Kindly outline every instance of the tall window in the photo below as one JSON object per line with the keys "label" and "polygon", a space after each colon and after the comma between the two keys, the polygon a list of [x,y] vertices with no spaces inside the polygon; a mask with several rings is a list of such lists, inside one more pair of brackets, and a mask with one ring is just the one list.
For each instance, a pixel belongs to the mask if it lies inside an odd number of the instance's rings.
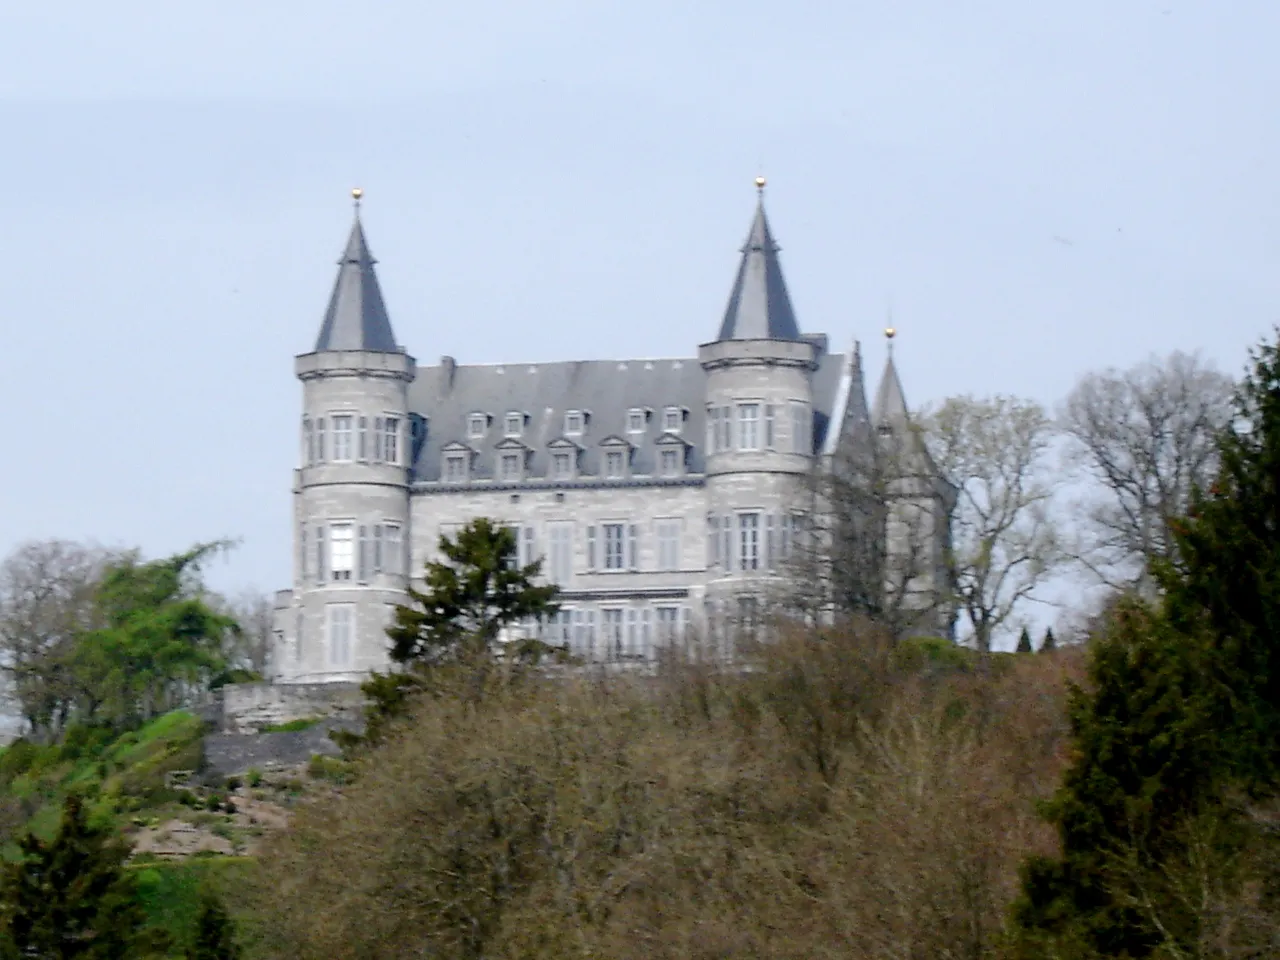
{"label": "tall window", "polygon": [[326,605],[326,628],[329,664],[334,667],[346,667],[351,665],[354,641],[355,625],[355,605],[346,603]]}
{"label": "tall window", "polygon": [[746,451],[753,451],[760,449],[760,405],[756,403],[738,404],[738,449]]}
{"label": "tall window", "polygon": [[330,525],[330,563],[331,577],[333,581],[348,581],[352,579],[354,564],[354,531],[352,523],[336,523]]}
{"label": "tall window", "polygon": [[738,515],[739,537],[739,569],[744,571],[757,570],[761,565],[760,520],[760,513],[744,513]]}
{"label": "tall window", "polygon": [[657,547],[657,555],[658,570],[678,570],[680,566],[680,557],[681,521],[677,519],[664,519],[656,521]]}
{"label": "tall window", "polygon": [[603,652],[608,659],[616,659],[622,656],[624,648],[623,620],[624,616],[623,610],[618,608],[602,610]]}
{"label": "tall window", "polygon": [[317,418],[315,423],[316,427],[316,436],[315,457],[316,463],[322,463],[326,460],[327,450],[327,426],[325,418]]}
{"label": "tall window", "polygon": [[606,452],[605,469],[606,477],[611,478],[620,478],[624,476],[624,471],[625,462],[624,453],[619,450],[611,450]]}
{"label": "tall window", "polygon": [[449,482],[463,482],[467,477],[467,455],[462,453],[451,453],[446,456],[445,467],[445,480]]}
{"label": "tall window", "polygon": [[303,431],[303,464],[309,466],[315,462],[315,447],[314,426],[309,417],[303,417],[302,423]]}
{"label": "tall window", "polygon": [[729,451],[733,449],[733,431],[732,408],[728,406],[721,406],[718,419],[720,431],[718,447],[721,451]]}
{"label": "tall window", "polygon": [[708,454],[712,454],[718,452],[719,429],[719,408],[714,406],[708,406],[706,426],[707,433],[706,444]]}
{"label": "tall window", "polygon": [[608,523],[603,525],[604,552],[604,570],[624,570],[626,563],[626,536],[627,528],[625,524],[617,523]]}
{"label": "tall window", "polygon": [[509,452],[501,455],[501,477],[505,480],[516,480],[520,479],[522,473],[521,466],[521,454]]}
{"label": "tall window", "polygon": [[352,415],[346,414],[332,416],[333,443],[332,452],[332,460],[344,462],[353,460],[353,438],[354,419]]}
{"label": "tall window", "polygon": [[657,626],[657,638],[659,643],[670,643],[676,640],[679,634],[680,620],[680,608],[675,606],[661,606],[656,608]]}
{"label": "tall window", "polygon": [[572,455],[568,452],[555,452],[552,457],[553,476],[558,479],[568,479],[572,477],[573,473],[572,465],[573,461]]}
{"label": "tall window", "polygon": [[812,454],[811,427],[811,416],[808,404],[802,401],[794,401],[790,402],[791,416],[792,452],[808,454]]}
{"label": "tall window", "polygon": [[573,525],[571,521],[556,521],[548,524],[547,530],[549,545],[548,567],[546,573],[549,580],[562,587],[568,585],[572,574],[572,565]]}
{"label": "tall window", "polygon": [[358,430],[357,453],[358,459],[363,462],[368,460],[370,451],[370,445],[368,437],[368,419],[365,415],[358,418]]}
{"label": "tall window", "polygon": [[680,473],[681,451],[673,448],[663,448],[660,453],[660,467],[662,475],[667,476],[675,476]]}
{"label": "tall window", "polygon": [[775,426],[776,414],[776,407],[771,404],[767,404],[764,408],[765,415],[764,426],[764,445],[766,449],[771,450],[775,449],[776,441],[776,430]]}
{"label": "tall window", "polygon": [[400,419],[395,417],[385,417],[383,421],[383,432],[382,455],[386,463],[393,464],[399,464],[399,437]]}
{"label": "tall window", "polygon": [[574,609],[562,607],[555,613],[546,619],[542,632],[543,639],[548,643],[556,646],[567,647],[572,643],[572,629]]}

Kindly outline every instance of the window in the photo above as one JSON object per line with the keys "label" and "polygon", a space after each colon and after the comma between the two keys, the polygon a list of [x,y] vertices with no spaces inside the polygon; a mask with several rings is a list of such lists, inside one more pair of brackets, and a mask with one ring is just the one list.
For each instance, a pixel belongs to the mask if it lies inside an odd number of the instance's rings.
{"label": "window", "polygon": [[504,434],[508,437],[517,438],[521,436],[523,431],[525,419],[523,413],[508,413],[505,418]]}
{"label": "window", "polygon": [[659,643],[671,643],[676,640],[679,634],[680,620],[680,608],[675,606],[661,606],[656,608],[657,630],[657,639]]}
{"label": "window", "polygon": [[504,480],[516,480],[520,479],[522,472],[522,464],[521,466],[522,455],[517,452],[509,452],[501,455],[501,478]]}
{"label": "window", "polygon": [[335,523],[330,526],[330,560],[331,580],[336,581],[348,581],[352,579],[354,564],[354,531],[352,523]]}
{"label": "window", "polygon": [[582,412],[578,411],[569,411],[565,415],[564,433],[568,436],[574,436],[581,435],[584,430],[584,416]]}
{"label": "window", "polygon": [[664,519],[656,521],[657,547],[657,564],[659,570],[680,570],[681,548],[681,521],[677,519]]}
{"label": "window", "polygon": [[775,450],[776,438],[775,422],[776,416],[776,407],[771,404],[766,404],[765,409],[764,444],[766,450]]}
{"label": "window", "polygon": [[303,445],[302,460],[304,465],[309,466],[315,462],[315,446],[314,425],[309,417],[303,417],[302,423],[303,433]]}
{"label": "window", "polygon": [[621,657],[624,651],[623,640],[623,610],[618,608],[602,610],[602,629],[603,653],[607,659],[616,659]]}
{"label": "window", "polygon": [[385,462],[395,465],[399,465],[399,431],[400,419],[396,417],[385,417],[383,421],[383,435],[382,454]]}
{"label": "window", "polygon": [[332,416],[332,460],[340,462],[347,462],[353,460],[353,435],[354,419],[352,415],[344,414]]}
{"label": "window", "polygon": [[759,569],[761,556],[760,543],[760,515],[756,513],[744,513],[738,515],[739,537],[739,569],[746,571]]}
{"label": "window", "polygon": [[319,585],[324,585],[327,581],[325,528],[323,524],[315,526],[315,582]]}
{"label": "window", "polygon": [[326,442],[327,430],[326,421],[323,417],[316,420],[316,434],[315,461],[322,464],[326,459]]}
{"label": "window", "polygon": [[535,562],[538,558],[536,548],[535,528],[530,525],[516,527],[517,541],[517,565],[522,568]]}
{"label": "window", "polygon": [[330,666],[345,667],[351,665],[355,626],[355,604],[326,604],[326,632]]}
{"label": "window", "polygon": [[723,567],[726,572],[731,572],[734,568],[733,529],[733,518],[729,516],[723,516],[720,522],[721,545],[720,552]]}
{"label": "window", "polygon": [[683,412],[681,408],[675,407],[668,407],[664,410],[663,417],[663,431],[670,433],[679,433],[683,425]]}
{"label": "window", "polygon": [[571,521],[556,521],[548,524],[547,531],[549,546],[548,566],[545,572],[550,581],[563,587],[569,583],[572,573],[573,525]]}
{"label": "window", "polygon": [[307,525],[303,523],[300,530],[299,549],[299,579],[305,583],[308,576],[309,558],[309,554],[307,540]]}
{"label": "window", "polygon": [[383,569],[385,573],[402,575],[407,573],[407,559],[404,552],[406,546],[400,525],[396,524],[384,524],[384,565]]}
{"label": "window", "polygon": [[722,406],[718,418],[720,430],[720,436],[718,442],[718,446],[721,451],[729,451],[733,449],[733,441],[732,432],[733,428],[732,413],[732,408],[728,406]]}
{"label": "window", "polygon": [[707,453],[710,454],[718,452],[719,427],[719,407],[708,406],[707,411],[707,434],[706,441]]}
{"label": "window", "polygon": [[760,416],[760,405],[756,403],[746,403],[737,405],[738,419],[738,449],[746,451],[754,451],[760,448],[759,422]]}
{"label": "window", "polygon": [[707,560],[707,566],[712,567],[717,566],[721,561],[720,517],[712,515],[708,517]]}
{"label": "window", "polygon": [[605,469],[606,477],[611,478],[620,478],[624,476],[625,470],[625,464],[624,453],[620,450],[611,450],[606,452],[605,461]]}
{"label": "window", "polygon": [[618,523],[608,523],[603,525],[604,543],[604,570],[624,570],[626,555],[626,525]]}
{"label": "window", "polygon": [[574,646],[579,654],[589,659],[593,658],[595,642],[595,615],[593,610],[575,610],[573,631],[574,635]]}
{"label": "window", "polygon": [[571,453],[567,452],[557,452],[552,455],[552,460],[553,476],[558,479],[567,479],[573,477],[573,457]]}
{"label": "window", "polygon": [[556,613],[547,618],[543,628],[542,635],[545,642],[555,646],[568,647],[572,641],[573,610],[561,607]]}
{"label": "window", "polygon": [[790,402],[791,414],[792,453],[812,454],[812,443],[810,438],[811,428],[811,417],[808,404],[802,401],[794,401]]}
{"label": "window", "polygon": [[472,439],[482,439],[487,432],[488,418],[486,414],[471,414],[468,419],[468,436]]}
{"label": "window", "polygon": [[358,448],[357,452],[358,458],[362,462],[368,460],[370,447],[368,436],[368,418],[364,416],[358,417]]}
{"label": "window", "polygon": [[641,433],[645,432],[647,419],[646,412],[642,409],[634,408],[628,411],[627,429],[630,433]]}
{"label": "window", "polygon": [[448,482],[461,482],[466,480],[468,472],[467,467],[468,456],[464,453],[451,453],[446,456],[445,463],[445,475],[444,479]]}

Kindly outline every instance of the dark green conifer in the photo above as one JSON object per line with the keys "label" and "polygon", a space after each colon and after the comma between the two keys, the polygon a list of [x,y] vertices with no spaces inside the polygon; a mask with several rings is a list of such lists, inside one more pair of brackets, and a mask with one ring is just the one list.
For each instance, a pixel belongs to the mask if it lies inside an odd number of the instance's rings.
{"label": "dark green conifer", "polygon": [[1016,653],[1031,653],[1033,650],[1031,639],[1028,629],[1024,626],[1021,632],[1016,648]]}
{"label": "dark green conifer", "polygon": [[1051,627],[1047,627],[1039,650],[1041,652],[1050,652],[1056,650],[1057,645],[1056,640]]}
{"label": "dark green conifer", "polygon": [[197,922],[196,936],[193,948],[188,954],[189,960],[238,960],[240,952],[234,941],[234,924],[217,898],[207,894],[203,900]]}
{"label": "dark green conifer", "polygon": [[2,929],[13,956],[47,958],[51,960],[110,960],[149,957],[162,947],[158,935],[144,933],[145,918],[130,877],[123,867],[129,851],[109,830],[89,827],[81,799],[74,796],[67,798],[58,832],[47,845],[31,833],[20,841],[20,860],[5,866],[0,884],[0,907],[3,911]]}

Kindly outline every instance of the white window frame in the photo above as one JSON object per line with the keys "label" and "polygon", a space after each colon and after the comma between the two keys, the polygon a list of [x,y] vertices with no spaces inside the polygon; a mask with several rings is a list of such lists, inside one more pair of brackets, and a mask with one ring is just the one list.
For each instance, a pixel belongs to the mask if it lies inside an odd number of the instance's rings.
{"label": "white window frame", "polygon": [[810,406],[806,401],[793,399],[789,402],[791,425],[791,449],[793,453],[808,455],[813,453],[811,436],[812,430],[812,415]]}
{"label": "white window frame", "polygon": [[508,412],[504,418],[504,436],[510,438],[519,438],[523,435],[525,424],[525,415],[520,412]]}
{"label": "white window frame", "polygon": [[605,660],[614,661],[622,658],[625,642],[625,618],[624,607],[601,607],[601,641]]}
{"label": "white window frame", "polygon": [[683,428],[684,416],[683,408],[677,407],[666,407],[663,412],[663,433],[680,434]]}
{"label": "white window frame", "polygon": [[564,419],[564,434],[567,436],[581,436],[585,430],[585,415],[584,411],[573,410],[566,411]]}
{"label": "white window frame", "polygon": [[332,462],[352,462],[355,458],[356,428],[356,415],[351,412],[344,411],[330,413],[329,418],[332,431]]}
{"label": "white window frame", "polygon": [[325,417],[318,417],[315,422],[316,435],[315,458],[315,463],[322,463],[326,462],[327,456],[327,422]]}
{"label": "white window frame", "polygon": [[[627,477],[628,452],[626,448],[619,446],[604,447],[604,468],[603,472],[606,479],[622,479]],[[617,470],[613,469],[616,462]]]}
{"label": "white window frame", "polygon": [[708,405],[706,412],[706,446],[708,455],[719,452],[718,444],[720,435],[719,424],[720,407]]}
{"label": "white window frame", "polygon": [[330,582],[339,583],[349,583],[356,577],[356,525],[353,520],[331,521],[328,532],[329,550],[329,567],[328,574]]}
{"label": "white window frame", "polygon": [[640,434],[647,432],[647,414],[645,409],[641,408],[631,408],[627,414],[627,433]]}
{"label": "white window frame", "polygon": [[761,449],[761,403],[757,401],[744,401],[736,404],[736,417],[737,449],[741,451],[753,452]]}
{"label": "white window frame", "polygon": [[[575,463],[576,457],[573,451],[561,448],[555,448],[551,452],[552,479],[572,479],[575,475]],[[560,466],[564,466],[563,471]]]}
{"label": "white window frame", "polygon": [[[447,451],[444,456],[444,474],[442,478],[445,482],[466,482],[469,478],[470,471],[469,466],[470,455],[465,452],[457,451]],[[454,467],[458,467],[455,475]]]}
{"label": "white window frame", "polygon": [[325,636],[329,667],[342,668],[352,667],[357,629],[357,611],[355,603],[330,603],[325,605]]}
{"label": "white window frame", "polygon": [[777,408],[775,404],[764,404],[764,449],[769,450],[776,450],[777,437],[776,420]]}
{"label": "white window frame", "polygon": [[723,405],[720,409],[719,421],[720,435],[718,442],[718,449],[722,452],[728,452],[734,450],[734,433],[733,406]]}
{"label": "white window frame", "polygon": [[678,605],[663,605],[654,606],[654,616],[656,631],[656,643],[661,644],[673,644],[681,635],[681,611]]}
{"label": "white window frame", "polygon": [[678,571],[681,567],[683,521],[679,518],[659,518],[654,521],[656,548],[656,569],[666,571]]}
{"label": "white window frame", "polygon": [[548,553],[546,570],[542,571],[549,581],[563,587],[568,585],[571,580],[573,572],[574,524],[573,520],[559,520],[547,522]]}
{"label": "white window frame", "polygon": [[669,444],[659,447],[659,473],[663,476],[680,476],[683,472],[683,448]]}
{"label": "white window frame", "polygon": [[467,428],[467,434],[470,439],[482,439],[487,435],[488,425],[488,415],[483,413],[472,413],[468,415]]}
{"label": "white window frame", "polygon": [[515,481],[523,479],[524,470],[522,462],[524,454],[517,450],[504,449],[499,451],[500,479],[504,481]]}
{"label": "white window frame", "polygon": [[746,572],[759,570],[764,568],[761,511],[743,511],[736,514],[737,540],[737,569]]}
{"label": "white window frame", "polygon": [[302,461],[304,466],[312,466],[315,461],[315,441],[314,426],[312,420],[309,416],[303,416],[302,421],[303,442],[302,449]]}
{"label": "white window frame", "polygon": [[381,419],[382,428],[381,441],[378,445],[379,451],[379,459],[390,465],[400,465],[401,425],[403,418],[397,414],[388,414]]}
{"label": "white window frame", "polygon": [[628,523],[621,521],[610,521],[600,524],[601,570],[608,572],[622,572],[628,569],[627,562],[628,549],[627,540]]}

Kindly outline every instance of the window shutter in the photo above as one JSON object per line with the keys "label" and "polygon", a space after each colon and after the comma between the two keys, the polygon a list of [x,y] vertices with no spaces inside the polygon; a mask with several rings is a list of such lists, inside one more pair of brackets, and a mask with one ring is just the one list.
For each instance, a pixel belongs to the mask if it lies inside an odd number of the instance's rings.
{"label": "window shutter", "polygon": [[631,607],[627,612],[627,621],[626,656],[634,657],[642,652],[640,645],[639,630],[639,611]]}
{"label": "window shutter", "polygon": [[391,572],[386,570],[388,564],[384,552],[384,526],[376,523],[372,528],[372,541],[371,545],[372,553],[370,565],[373,573]]}
{"label": "window shutter", "polygon": [[770,450],[774,449],[775,443],[775,421],[776,407],[771,404],[765,405],[765,447]]}
{"label": "window shutter", "polygon": [[628,540],[627,544],[628,554],[628,568],[633,571],[638,569],[638,542],[639,538],[637,525],[628,525]]}
{"label": "window shutter", "polygon": [[372,460],[380,463],[383,459],[383,418],[378,417],[374,419],[373,442]]}
{"label": "window shutter", "polygon": [[369,551],[368,528],[362,524],[358,529],[357,577],[359,582],[367,582],[369,575]]}
{"label": "window shutter", "polygon": [[368,458],[368,418],[364,416],[360,416],[358,422],[358,459],[365,462]]}
{"label": "window shutter", "polygon": [[764,567],[771,570],[775,567],[775,518],[773,514],[769,514],[766,519],[766,530]]}
{"label": "window shutter", "polygon": [[326,581],[325,530],[324,525],[317,525],[315,529],[316,567],[316,583],[323,586]]}
{"label": "window shutter", "polygon": [[680,609],[682,640],[687,644],[691,638],[691,609],[687,606],[682,606]]}
{"label": "window shutter", "polygon": [[652,646],[652,609],[645,607],[641,613],[641,642],[640,653],[646,660],[651,656]]}
{"label": "window shutter", "polygon": [[737,567],[734,561],[733,538],[734,540],[733,516],[724,516],[722,520],[722,538],[723,542],[722,553],[723,566],[726,572],[731,572]]}
{"label": "window shutter", "polygon": [[305,523],[300,527],[300,560],[299,581],[303,582],[307,581],[309,560],[307,537],[307,527]]}
{"label": "window shutter", "polygon": [[590,524],[587,528],[587,567],[590,572],[596,570],[596,527]]}
{"label": "window shutter", "polygon": [[318,418],[316,421],[316,462],[323,463],[326,459],[326,422],[324,418]]}
{"label": "window shutter", "polygon": [[708,517],[709,532],[708,537],[708,565],[714,567],[720,563],[720,556],[721,544],[719,526],[719,517],[715,516]]}
{"label": "window shutter", "polygon": [[522,566],[527,566],[533,563],[536,559],[535,546],[535,529],[532,525],[522,527],[522,534],[524,549],[524,553],[522,562]]}

